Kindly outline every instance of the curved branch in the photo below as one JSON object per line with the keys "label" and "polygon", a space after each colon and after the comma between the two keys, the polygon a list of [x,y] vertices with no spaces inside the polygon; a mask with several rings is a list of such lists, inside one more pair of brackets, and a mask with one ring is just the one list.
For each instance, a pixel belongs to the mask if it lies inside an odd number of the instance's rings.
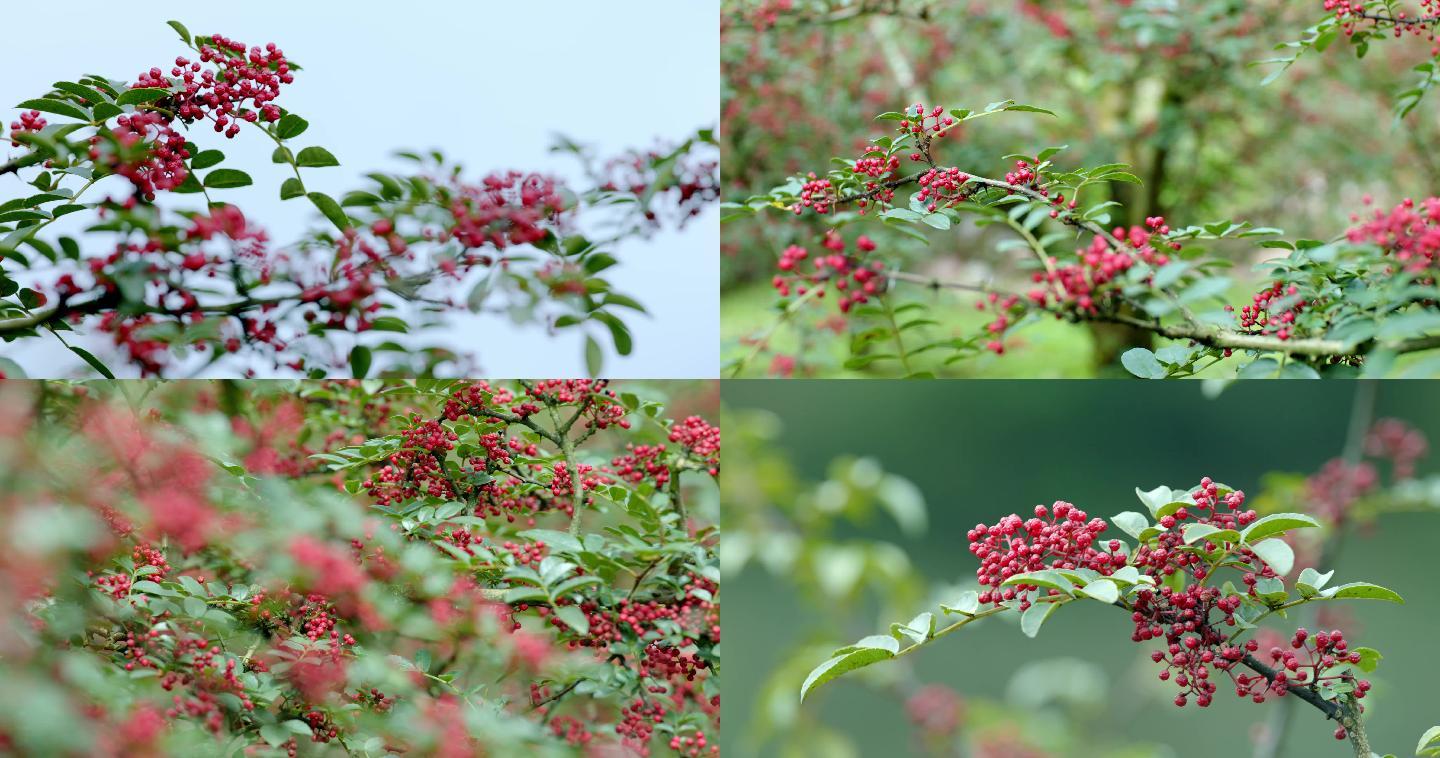
{"label": "curved branch", "polygon": [[[1116,313],[1087,314],[1032,305],[1030,307],[1074,320],[1115,323],[1134,327],[1171,339],[1193,341],[1213,348],[1252,350],[1300,355],[1314,358],[1354,356],[1362,354],[1361,348],[1375,341],[1357,342],[1319,338],[1288,339],[1205,326],[1200,324],[1163,324],[1156,320],[1149,320]],[[886,273],[889,280],[917,284],[935,289],[955,289],[980,293],[1001,292],[991,288],[959,282],[952,282],[899,271]],[[1408,339],[1384,344],[1400,354],[1440,348],[1440,335]]]}
{"label": "curved branch", "polygon": [[[97,298],[80,303],[63,302],[50,309],[31,312],[24,316],[0,320],[0,335],[54,324],[72,315],[93,315],[120,304],[118,293],[104,292]],[[200,306],[189,311],[182,311],[157,308],[147,312],[173,316],[178,316],[197,311],[208,314],[233,316],[251,310],[280,304],[296,298],[247,298],[226,304]]]}

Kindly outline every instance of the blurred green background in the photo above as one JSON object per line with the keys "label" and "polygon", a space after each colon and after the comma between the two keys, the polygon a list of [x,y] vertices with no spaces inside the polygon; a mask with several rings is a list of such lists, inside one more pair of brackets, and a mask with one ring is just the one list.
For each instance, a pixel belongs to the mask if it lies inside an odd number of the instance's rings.
{"label": "blurred green background", "polygon": [[[823,732],[843,733],[862,756],[920,754],[900,697],[849,676],[827,685],[797,712],[790,712],[805,673],[826,655],[795,662],[795,646],[820,641],[848,643],[926,609],[925,592],[897,583],[906,600],[887,610],[884,590],[830,603],[811,589],[804,569],[774,571],[774,549],[751,552],[738,575],[733,572],[746,542],[806,524],[756,524],[756,504],[735,498],[773,498],[772,519],[802,478],[821,481],[836,456],[866,456],[917,485],[929,509],[928,527],[906,534],[893,516],[830,524],[825,540],[894,542],[931,586],[972,582],[976,563],[967,550],[966,529],[1063,498],[1101,517],[1137,508],[1134,487],[1190,486],[1206,475],[1245,491],[1254,505],[1271,483],[1297,481],[1274,473],[1310,474],[1341,453],[1358,383],[1252,383],[1171,385],[1092,381],[779,382],[758,380],[723,383],[727,445],[724,481],[726,539],[736,550],[722,553],[728,598],[722,622],[732,651],[725,687],[723,749],[731,756],[797,754],[784,747],[814,739],[810,755],[836,754],[844,745],[820,741]],[[1057,683],[1011,682],[1026,661],[1069,657],[1099,665],[1108,680],[1100,697],[1032,708],[1026,729],[1064,723],[1070,731],[1059,755],[1249,755],[1252,737],[1277,704],[1242,701],[1223,685],[1210,709],[1173,707],[1174,687],[1157,681],[1146,647],[1130,642],[1128,619],[1103,608],[1079,605],[1052,619],[1033,641],[1002,619],[969,627],[910,658],[920,683],[946,683],[965,697],[1014,703]],[[1440,533],[1440,509],[1387,514],[1350,535],[1336,566],[1338,581],[1370,581],[1396,589],[1408,602],[1352,604],[1346,637],[1384,653],[1368,704],[1371,741],[1377,752],[1409,756],[1420,733],[1440,720],[1433,641],[1440,622],[1440,590],[1432,552]],[[1440,441],[1440,389],[1429,383],[1389,382],[1377,387],[1374,417],[1400,417]],[[1350,755],[1312,708],[1297,703],[1283,756]],[[1437,454],[1421,460],[1412,491],[1432,493]],[[787,664],[790,681],[766,683]],[[837,628],[831,613],[846,608]]]}

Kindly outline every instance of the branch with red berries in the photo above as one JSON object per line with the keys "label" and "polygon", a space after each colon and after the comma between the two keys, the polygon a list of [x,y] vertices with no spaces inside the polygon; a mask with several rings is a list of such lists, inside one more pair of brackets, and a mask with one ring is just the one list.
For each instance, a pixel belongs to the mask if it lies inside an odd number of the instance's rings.
{"label": "branch with red berries", "polygon": [[[396,342],[393,335],[411,333],[429,339],[463,313],[499,313],[558,332],[583,332],[585,370],[599,374],[607,354],[629,355],[634,343],[627,319],[647,312],[641,301],[614,288],[606,272],[617,264],[614,243],[685,223],[717,200],[718,171],[710,129],[679,142],[602,161],[591,149],[566,140],[563,147],[583,160],[595,186],[573,189],[547,174],[508,170],[469,178],[440,153],[400,153],[416,164],[410,173],[368,173],[366,184],[335,198],[306,184],[309,173],[341,164],[323,145],[301,145],[310,123],[280,104],[301,68],[274,44],[251,47],[222,35],[194,36],[179,22],[170,22],[189,52],[128,82],[97,76],[59,82],[45,95],[22,102],[5,140],[24,152],[0,165],[0,177],[14,174],[21,192],[0,200],[0,333],[9,341],[53,336],[105,377],[113,375],[106,363],[64,339],[63,331],[106,337],[118,359],[145,376],[200,370],[238,353],[246,366],[268,361],[276,372],[310,376],[460,373],[478,361],[479,344],[452,349]],[[324,222],[296,243],[278,244],[261,223],[222,199],[226,191],[255,183],[249,172],[229,165],[220,145],[243,134],[274,144],[272,160],[289,174],[277,188],[281,200],[299,200]],[[52,225],[72,215],[92,221],[82,236],[54,235]],[[188,194],[204,199],[200,209],[180,212],[163,201]]]}
{"label": "branch with red berries", "polygon": [[[1063,148],[1049,147],[1033,155],[1010,155],[1011,168],[1002,178],[945,163],[938,148],[976,118],[1013,112],[1049,112],[1003,100],[978,111],[918,105],[877,117],[897,124],[898,134],[874,138],[860,156],[827,173],[796,176],[767,194],[724,205],[727,220],[779,209],[825,222],[820,252],[795,244],[782,252],[772,284],[786,303],[835,301],[842,317],[859,321],[846,368],[863,368],[892,359],[908,374],[919,374],[912,356],[933,351],[952,361],[989,352],[1003,355],[1009,336],[1045,315],[1067,321],[1121,324],[1180,343],[1157,350],[1133,348],[1121,362],[1133,374],[1147,378],[1190,376],[1226,359],[1238,358],[1241,377],[1309,377],[1384,372],[1396,355],[1440,348],[1440,291],[1434,286],[1440,267],[1440,198],[1402,202],[1387,212],[1367,206],[1344,235],[1328,241],[1280,239],[1281,230],[1225,221],[1177,228],[1158,215],[1132,227],[1109,225],[1118,202],[1091,198],[1118,182],[1140,182],[1123,164],[1066,169],[1054,163]],[[1005,249],[1023,252],[1015,264],[1028,274],[1029,287],[957,282],[906,270],[904,245],[879,243],[868,232],[849,236],[851,226],[930,239],[915,229],[947,231],[968,219],[978,226],[1009,227],[1014,236]],[[1224,302],[1236,282],[1222,271],[1230,262],[1206,254],[1205,244],[1227,239],[1255,239],[1285,255],[1257,266],[1268,270],[1263,287],[1238,309]],[[980,294],[976,307],[991,317],[981,333],[930,339],[943,325],[927,315],[930,303],[898,300],[901,284]],[[769,345],[767,335],[755,339],[755,350],[731,367],[736,376]],[[872,348],[880,341],[894,343],[893,352],[880,354]],[[906,161],[923,165],[918,173],[901,172]],[[794,320],[788,304],[781,319]]]}
{"label": "branch with red berries", "polygon": [[[1175,705],[1210,706],[1224,681],[1238,696],[1257,702],[1294,695],[1337,723],[1333,736],[1350,742],[1357,756],[1368,758],[1371,753],[1362,718],[1369,682],[1362,677],[1374,670],[1381,656],[1371,648],[1353,647],[1342,631],[1294,630],[1287,643],[1264,650],[1257,637],[1262,622],[1311,603],[1356,599],[1403,602],[1396,592],[1367,582],[1332,584],[1333,573],[1307,568],[1291,579],[1296,554],[1286,538],[1291,531],[1321,526],[1313,517],[1298,513],[1259,514],[1244,507],[1245,494],[1206,478],[1190,490],[1135,490],[1148,513],[1123,512],[1106,522],[1066,502],[1036,507],[1031,518],[1011,514],[992,525],[980,524],[968,533],[970,551],[981,563],[976,572],[980,590],[964,592],[955,602],[940,606],[940,617],[960,617],[946,626],[930,611],[891,626],[889,634],[870,636],[839,650],[813,670],[800,688],[802,700],[819,686],[851,671],[908,655],[983,618],[1004,614],[1017,615],[1022,632],[1033,638],[1052,615],[1071,602],[1096,601],[1128,611],[1134,626],[1131,641],[1153,647],[1149,657],[1159,668],[1157,677],[1178,687]],[[1106,536],[1112,526],[1130,539]]]}

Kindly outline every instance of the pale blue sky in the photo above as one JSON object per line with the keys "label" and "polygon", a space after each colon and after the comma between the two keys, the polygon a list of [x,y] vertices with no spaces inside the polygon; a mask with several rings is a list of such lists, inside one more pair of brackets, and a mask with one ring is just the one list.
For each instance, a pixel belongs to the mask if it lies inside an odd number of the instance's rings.
{"label": "pale blue sky", "polygon": [[[404,168],[390,155],[395,149],[439,147],[473,173],[512,167],[574,174],[574,162],[547,151],[557,131],[610,152],[649,146],[655,138],[676,138],[719,121],[718,0],[662,0],[513,2],[311,3],[250,0],[242,3],[161,6],[90,2],[70,3],[61,17],[46,3],[13,4],[6,11],[6,44],[0,47],[0,67],[5,121],[14,119],[13,103],[42,94],[53,82],[94,72],[128,80],[153,65],[165,68],[184,50],[165,21],[173,15],[197,34],[221,33],[253,45],[273,41],[305,68],[283,95],[283,106],[306,117],[311,125],[303,141],[329,147],[343,166],[307,172],[306,186],[336,195],[360,185],[365,171]],[[713,208],[682,231],[621,244],[612,278],[618,290],[633,294],[650,308],[652,317],[634,319],[635,354],[606,362],[608,376],[669,378],[718,376],[718,215]],[[583,375],[579,334],[548,338],[542,328],[519,329],[500,317],[469,317],[453,337],[470,342],[479,334],[481,371],[492,376]],[[255,185],[223,194],[267,226],[277,241],[291,240],[317,218],[306,203],[278,201],[277,189],[285,174],[269,163],[269,142],[242,134],[232,141],[200,136],[202,146],[223,148],[229,165],[243,167],[255,177]],[[80,365],[69,353],[50,346],[4,349],[35,375],[56,375],[56,369],[36,370],[37,359]],[[0,198],[13,196],[13,189],[0,184]]]}

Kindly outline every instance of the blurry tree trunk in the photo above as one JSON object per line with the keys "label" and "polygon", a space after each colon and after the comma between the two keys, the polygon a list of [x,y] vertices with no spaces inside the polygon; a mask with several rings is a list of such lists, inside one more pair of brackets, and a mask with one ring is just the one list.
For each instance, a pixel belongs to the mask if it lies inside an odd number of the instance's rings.
{"label": "blurry tree trunk", "polygon": [[[1111,195],[1127,211],[1124,217],[1115,219],[1116,225],[1142,225],[1147,217],[1166,215],[1163,199],[1169,177],[1168,168],[1171,146],[1174,140],[1173,124],[1184,123],[1185,98],[1179,89],[1169,86],[1155,86],[1154,80],[1141,80],[1131,87],[1135,100],[1131,113],[1131,135],[1140,135],[1148,120],[1156,125],[1150,148],[1145,156],[1125,156],[1145,180],[1143,185],[1111,181]],[[1092,364],[1097,374],[1125,373],[1119,367],[1120,355],[1134,347],[1153,348],[1154,336],[1145,330],[1125,325],[1091,323],[1089,327],[1093,341]],[[1145,315],[1128,309],[1123,315],[1141,318]]]}

